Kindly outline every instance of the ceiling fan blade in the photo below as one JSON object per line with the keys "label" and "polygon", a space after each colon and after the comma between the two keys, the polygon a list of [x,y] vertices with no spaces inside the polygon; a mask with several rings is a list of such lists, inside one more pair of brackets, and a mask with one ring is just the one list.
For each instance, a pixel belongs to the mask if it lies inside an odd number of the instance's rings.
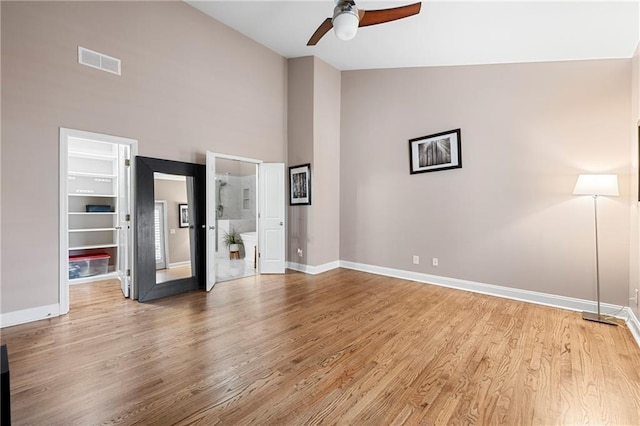
{"label": "ceiling fan blade", "polygon": [[312,46],[316,45],[321,38],[330,30],[333,29],[332,18],[327,18],[317,29],[308,41],[307,46]]}
{"label": "ceiling fan blade", "polygon": [[404,18],[418,14],[421,8],[421,2],[394,8],[375,10],[366,10],[360,11],[361,13],[359,25],[361,27],[384,23]]}

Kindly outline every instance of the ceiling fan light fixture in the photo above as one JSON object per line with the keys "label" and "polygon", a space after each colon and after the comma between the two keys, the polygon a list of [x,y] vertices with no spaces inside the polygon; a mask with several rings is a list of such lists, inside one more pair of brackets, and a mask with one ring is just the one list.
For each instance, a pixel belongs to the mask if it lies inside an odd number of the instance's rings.
{"label": "ceiling fan light fixture", "polygon": [[357,7],[352,3],[347,2],[345,3],[339,3],[334,10],[334,16],[332,20],[335,35],[341,40],[345,41],[353,39],[356,35],[359,24],[359,16]]}
{"label": "ceiling fan light fixture", "polygon": [[348,12],[343,12],[335,17],[333,20],[333,24],[335,35],[341,40],[345,41],[350,40],[354,38],[357,32],[359,21],[358,16]]}

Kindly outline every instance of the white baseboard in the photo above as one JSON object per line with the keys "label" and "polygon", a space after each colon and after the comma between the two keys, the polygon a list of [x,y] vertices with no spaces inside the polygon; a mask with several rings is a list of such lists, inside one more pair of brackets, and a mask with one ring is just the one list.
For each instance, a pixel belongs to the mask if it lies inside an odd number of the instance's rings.
{"label": "white baseboard", "polygon": [[0,314],[0,328],[2,328],[16,325],[55,317],[59,315],[59,304],[51,304],[53,305],[48,305]]}
{"label": "white baseboard", "polygon": [[289,269],[305,273],[312,275],[316,275],[330,270],[339,268],[341,263],[340,261],[333,261],[321,265],[315,266],[308,265],[291,262],[287,262],[287,269]]}
{"label": "white baseboard", "polygon": [[186,261],[171,263],[168,264],[168,269],[180,267],[190,265],[192,261],[188,260]]}
{"label": "white baseboard", "polygon": [[74,285],[83,284],[116,278],[119,279],[119,276],[117,272],[110,272],[110,273],[81,278],[72,279],[68,281],[69,285]]}
{"label": "white baseboard", "polygon": [[[596,302],[587,300],[550,294],[475,282],[420,273],[346,261],[340,261],[340,267],[381,275],[462,290],[510,299],[576,311],[596,311]],[[621,310],[622,306],[601,303],[601,313],[608,315]],[[615,316],[624,320],[628,316],[623,310]]]}
{"label": "white baseboard", "polygon": [[633,311],[630,307],[626,307],[625,312],[627,316],[626,324],[628,328],[633,336],[639,347],[640,345],[640,321],[635,315]]}

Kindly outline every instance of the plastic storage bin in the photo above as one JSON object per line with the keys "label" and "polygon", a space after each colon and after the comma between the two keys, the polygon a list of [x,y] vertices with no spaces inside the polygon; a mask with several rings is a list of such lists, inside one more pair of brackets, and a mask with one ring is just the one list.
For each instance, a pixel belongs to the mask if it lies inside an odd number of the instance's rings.
{"label": "plastic storage bin", "polygon": [[105,253],[99,253],[101,254],[87,255],[81,255],[69,256],[69,279],[81,278],[108,273],[108,266],[110,255]]}

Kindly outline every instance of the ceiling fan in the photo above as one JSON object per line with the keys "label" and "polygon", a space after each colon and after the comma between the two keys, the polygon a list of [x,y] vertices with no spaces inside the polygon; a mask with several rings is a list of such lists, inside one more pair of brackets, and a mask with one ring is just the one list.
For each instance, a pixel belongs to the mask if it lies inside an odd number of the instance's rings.
{"label": "ceiling fan", "polygon": [[332,27],[338,39],[345,40],[350,40],[355,36],[358,27],[362,27],[384,23],[408,17],[420,13],[421,2],[393,8],[374,10],[359,10],[353,0],[336,0],[336,5],[332,18],[327,18],[317,29],[308,41],[307,46],[314,46]]}

